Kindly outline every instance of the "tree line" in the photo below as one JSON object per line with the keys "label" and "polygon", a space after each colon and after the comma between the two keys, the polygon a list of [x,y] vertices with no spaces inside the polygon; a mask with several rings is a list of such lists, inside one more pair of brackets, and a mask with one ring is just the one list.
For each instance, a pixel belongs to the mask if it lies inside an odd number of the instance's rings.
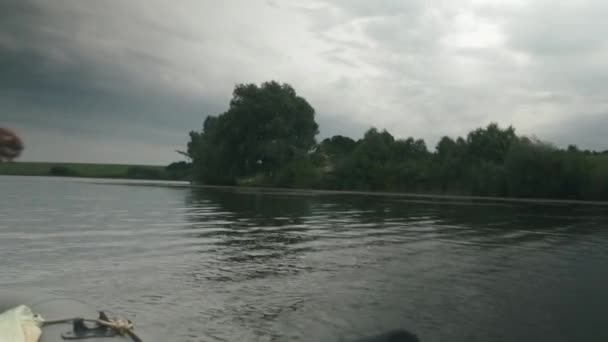
{"label": "tree line", "polygon": [[608,199],[608,152],[583,151],[572,145],[562,149],[536,138],[517,135],[513,127],[504,128],[494,123],[473,130],[464,137],[443,137],[431,151],[423,139],[397,139],[387,131],[371,128],[358,140],[338,135],[316,142],[316,136],[319,131],[314,108],[289,85],[272,81],[261,84],[239,84],[235,88],[227,111],[215,116],[207,116],[200,131],[190,131],[187,150],[182,153],[192,161],[171,164],[176,173],[195,182],[217,185],[242,185],[341,190],[386,191],[512,197],[535,197],[596,200]]}

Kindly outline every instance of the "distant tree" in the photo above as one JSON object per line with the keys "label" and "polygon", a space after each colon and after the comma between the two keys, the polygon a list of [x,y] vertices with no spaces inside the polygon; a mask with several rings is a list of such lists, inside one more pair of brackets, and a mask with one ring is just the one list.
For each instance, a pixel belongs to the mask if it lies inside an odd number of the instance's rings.
{"label": "distant tree", "polygon": [[462,190],[467,182],[466,176],[470,166],[468,162],[468,147],[466,141],[459,137],[456,141],[444,135],[436,146],[436,151],[434,157],[434,162],[433,173],[435,181],[441,192],[447,192],[455,188]]}
{"label": "distant tree", "polygon": [[567,151],[561,151],[549,144],[537,140],[524,137],[514,143],[508,154],[505,164],[510,195],[520,197],[535,197],[580,198],[586,186],[589,177],[588,173],[590,168],[587,164],[586,157],[577,150],[571,149]]}
{"label": "distant tree", "polygon": [[586,170],[588,174],[588,181],[583,191],[583,198],[595,200],[608,200],[608,153],[605,153],[590,159]]}
{"label": "distant tree", "polygon": [[454,154],[456,150],[457,146],[456,142],[451,138],[447,136],[445,136],[440,139],[436,146],[436,153],[440,160],[441,159],[446,159]]}
{"label": "distant tree", "polygon": [[320,145],[321,150],[331,158],[341,158],[347,155],[355,149],[356,143],[353,139],[340,135],[336,135],[334,136],[323,140]]}
{"label": "distant tree", "polygon": [[463,138],[442,137],[432,152],[428,150],[424,140],[414,138],[396,139],[388,131],[371,128],[357,141],[338,134],[315,145],[315,136],[318,131],[313,108],[288,85],[268,82],[261,85],[236,85],[228,110],[220,115],[206,117],[201,132],[191,131],[187,150],[179,153],[192,160],[192,165],[185,162],[174,163],[166,168],[171,178],[179,178],[187,171],[197,180],[213,184],[232,184],[269,185],[283,187],[318,188],[379,191],[432,192],[494,196],[537,197],[583,199],[608,199],[608,152],[581,150],[575,144],[561,149],[535,139],[517,136],[513,127],[502,128],[495,123],[471,131]]}
{"label": "distant tree", "polygon": [[386,130],[379,131],[375,128],[371,128],[365,133],[364,137],[353,145],[354,149],[343,160],[331,174],[327,175],[328,181],[324,182],[331,188],[345,189],[374,190],[412,191],[427,187],[430,176],[430,159],[431,155],[427,150],[425,142],[421,139],[410,138],[397,140]]}
{"label": "distant tree", "polygon": [[179,162],[175,162],[168,165],[165,169],[169,178],[175,180],[182,180],[190,178],[190,173],[192,168],[192,164],[184,161]]}
{"label": "distant tree", "polygon": [[310,156],[312,164],[317,167],[322,167],[328,169],[332,169],[346,158],[354,149],[357,143],[351,138],[339,135],[332,136],[334,137],[324,139],[321,143],[316,146]]}
{"label": "distant tree", "polygon": [[482,160],[470,166],[467,182],[471,194],[478,196],[506,196],[508,193],[504,166],[502,163],[498,163]]}
{"label": "distant tree", "polygon": [[573,144],[569,145],[568,144],[567,151],[571,153],[576,153],[580,152],[580,151],[576,145],[571,145]]}
{"label": "distant tree", "polygon": [[272,178],[272,186],[292,188],[315,188],[320,186],[321,182],[320,170],[316,169],[309,158],[303,156],[292,160],[281,168],[278,172],[276,176]]}
{"label": "distant tree", "polygon": [[67,167],[63,166],[52,166],[49,170],[49,175],[56,176],[69,176],[73,177],[78,176],[77,172]]}
{"label": "distant tree", "polygon": [[421,139],[416,140],[411,137],[404,140],[398,140],[393,143],[392,147],[393,159],[396,161],[404,161],[418,159],[428,157],[429,153],[427,149],[425,141]]}
{"label": "distant tree", "polygon": [[164,177],[161,170],[154,168],[142,166],[132,166],[127,169],[126,176],[133,179],[163,179]]}
{"label": "distant tree", "polygon": [[370,128],[365,134],[363,138],[358,142],[356,147],[347,159],[336,170],[336,180],[341,183],[340,188],[363,190],[386,190],[389,179],[389,163],[391,159],[393,146],[395,139],[388,131],[384,130],[380,132],[375,128]]}
{"label": "distant tree", "polygon": [[241,84],[236,86],[228,110],[220,115],[207,117],[204,123],[202,132],[191,132],[187,153],[193,160],[195,176],[198,180],[209,183],[234,183],[238,177],[249,177],[261,173],[272,178],[280,168],[296,158],[307,153],[315,143],[315,136],[318,132],[318,126],[314,119],[315,111],[305,99],[297,95],[294,89],[289,84],[280,84],[273,81],[264,83],[260,86],[253,84]]}
{"label": "distant tree", "polygon": [[479,128],[469,133],[467,139],[468,151],[472,159],[499,163],[503,162],[510,147],[517,137],[514,128],[510,126],[506,129],[502,129],[495,123],[491,123],[485,128]]}

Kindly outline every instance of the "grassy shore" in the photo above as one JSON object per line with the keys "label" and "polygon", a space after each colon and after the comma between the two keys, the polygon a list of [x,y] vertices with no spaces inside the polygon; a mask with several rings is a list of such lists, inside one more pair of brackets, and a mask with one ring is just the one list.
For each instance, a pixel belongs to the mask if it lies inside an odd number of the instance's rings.
{"label": "grassy shore", "polygon": [[167,174],[164,166],[140,165],[114,164],[69,163],[39,162],[13,162],[9,163],[0,163],[0,175],[44,176],[67,176],[78,177],[101,178],[116,178],[139,179],[167,179]]}

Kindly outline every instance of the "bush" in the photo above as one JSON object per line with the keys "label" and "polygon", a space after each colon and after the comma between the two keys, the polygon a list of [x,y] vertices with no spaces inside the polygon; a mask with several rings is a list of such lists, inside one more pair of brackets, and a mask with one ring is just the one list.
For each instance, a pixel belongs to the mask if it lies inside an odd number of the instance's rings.
{"label": "bush", "polygon": [[509,195],[521,197],[548,197],[577,199],[581,197],[589,177],[588,167],[584,156],[578,152],[559,150],[549,144],[522,138],[519,142],[513,144],[506,159],[506,165]]}
{"label": "bush", "polygon": [[54,176],[61,176],[65,177],[74,176],[78,176],[78,173],[73,170],[68,168],[64,166],[54,166],[49,169],[49,175]]}
{"label": "bush", "polygon": [[590,164],[588,181],[583,191],[583,197],[594,200],[608,200],[608,156],[601,155],[589,157],[589,164]]}
{"label": "bush", "polygon": [[278,171],[271,181],[273,186],[281,187],[304,188],[315,188],[320,186],[321,178],[319,170],[315,168],[310,159],[303,157],[294,160],[288,163]]}
{"label": "bush", "polygon": [[138,179],[161,179],[165,178],[161,171],[157,169],[148,167],[137,166],[133,166],[128,168],[126,176],[129,178]]}
{"label": "bush", "polygon": [[181,162],[176,162],[172,163],[165,168],[168,178],[175,180],[180,180],[189,179],[191,175],[192,164],[184,161],[179,161]]}
{"label": "bush", "polygon": [[492,162],[482,161],[472,167],[470,176],[471,184],[471,189],[472,195],[481,196],[507,196],[507,185],[505,177],[505,170],[503,165]]}

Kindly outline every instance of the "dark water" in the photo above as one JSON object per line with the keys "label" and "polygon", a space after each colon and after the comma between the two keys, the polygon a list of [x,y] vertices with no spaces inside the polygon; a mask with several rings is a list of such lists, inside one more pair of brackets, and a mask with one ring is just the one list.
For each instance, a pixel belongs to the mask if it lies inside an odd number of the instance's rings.
{"label": "dark water", "polygon": [[608,206],[507,203],[472,201],[427,201],[390,197],[315,195],[299,193],[226,191],[93,183],[81,180],[40,178],[0,177],[0,289],[49,290],[52,294],[80,297],[100,307],[131,315],[139,326],[170,336],[172,341],[339,341],[398,327],[410,328],[425,341],[608,341]]}

